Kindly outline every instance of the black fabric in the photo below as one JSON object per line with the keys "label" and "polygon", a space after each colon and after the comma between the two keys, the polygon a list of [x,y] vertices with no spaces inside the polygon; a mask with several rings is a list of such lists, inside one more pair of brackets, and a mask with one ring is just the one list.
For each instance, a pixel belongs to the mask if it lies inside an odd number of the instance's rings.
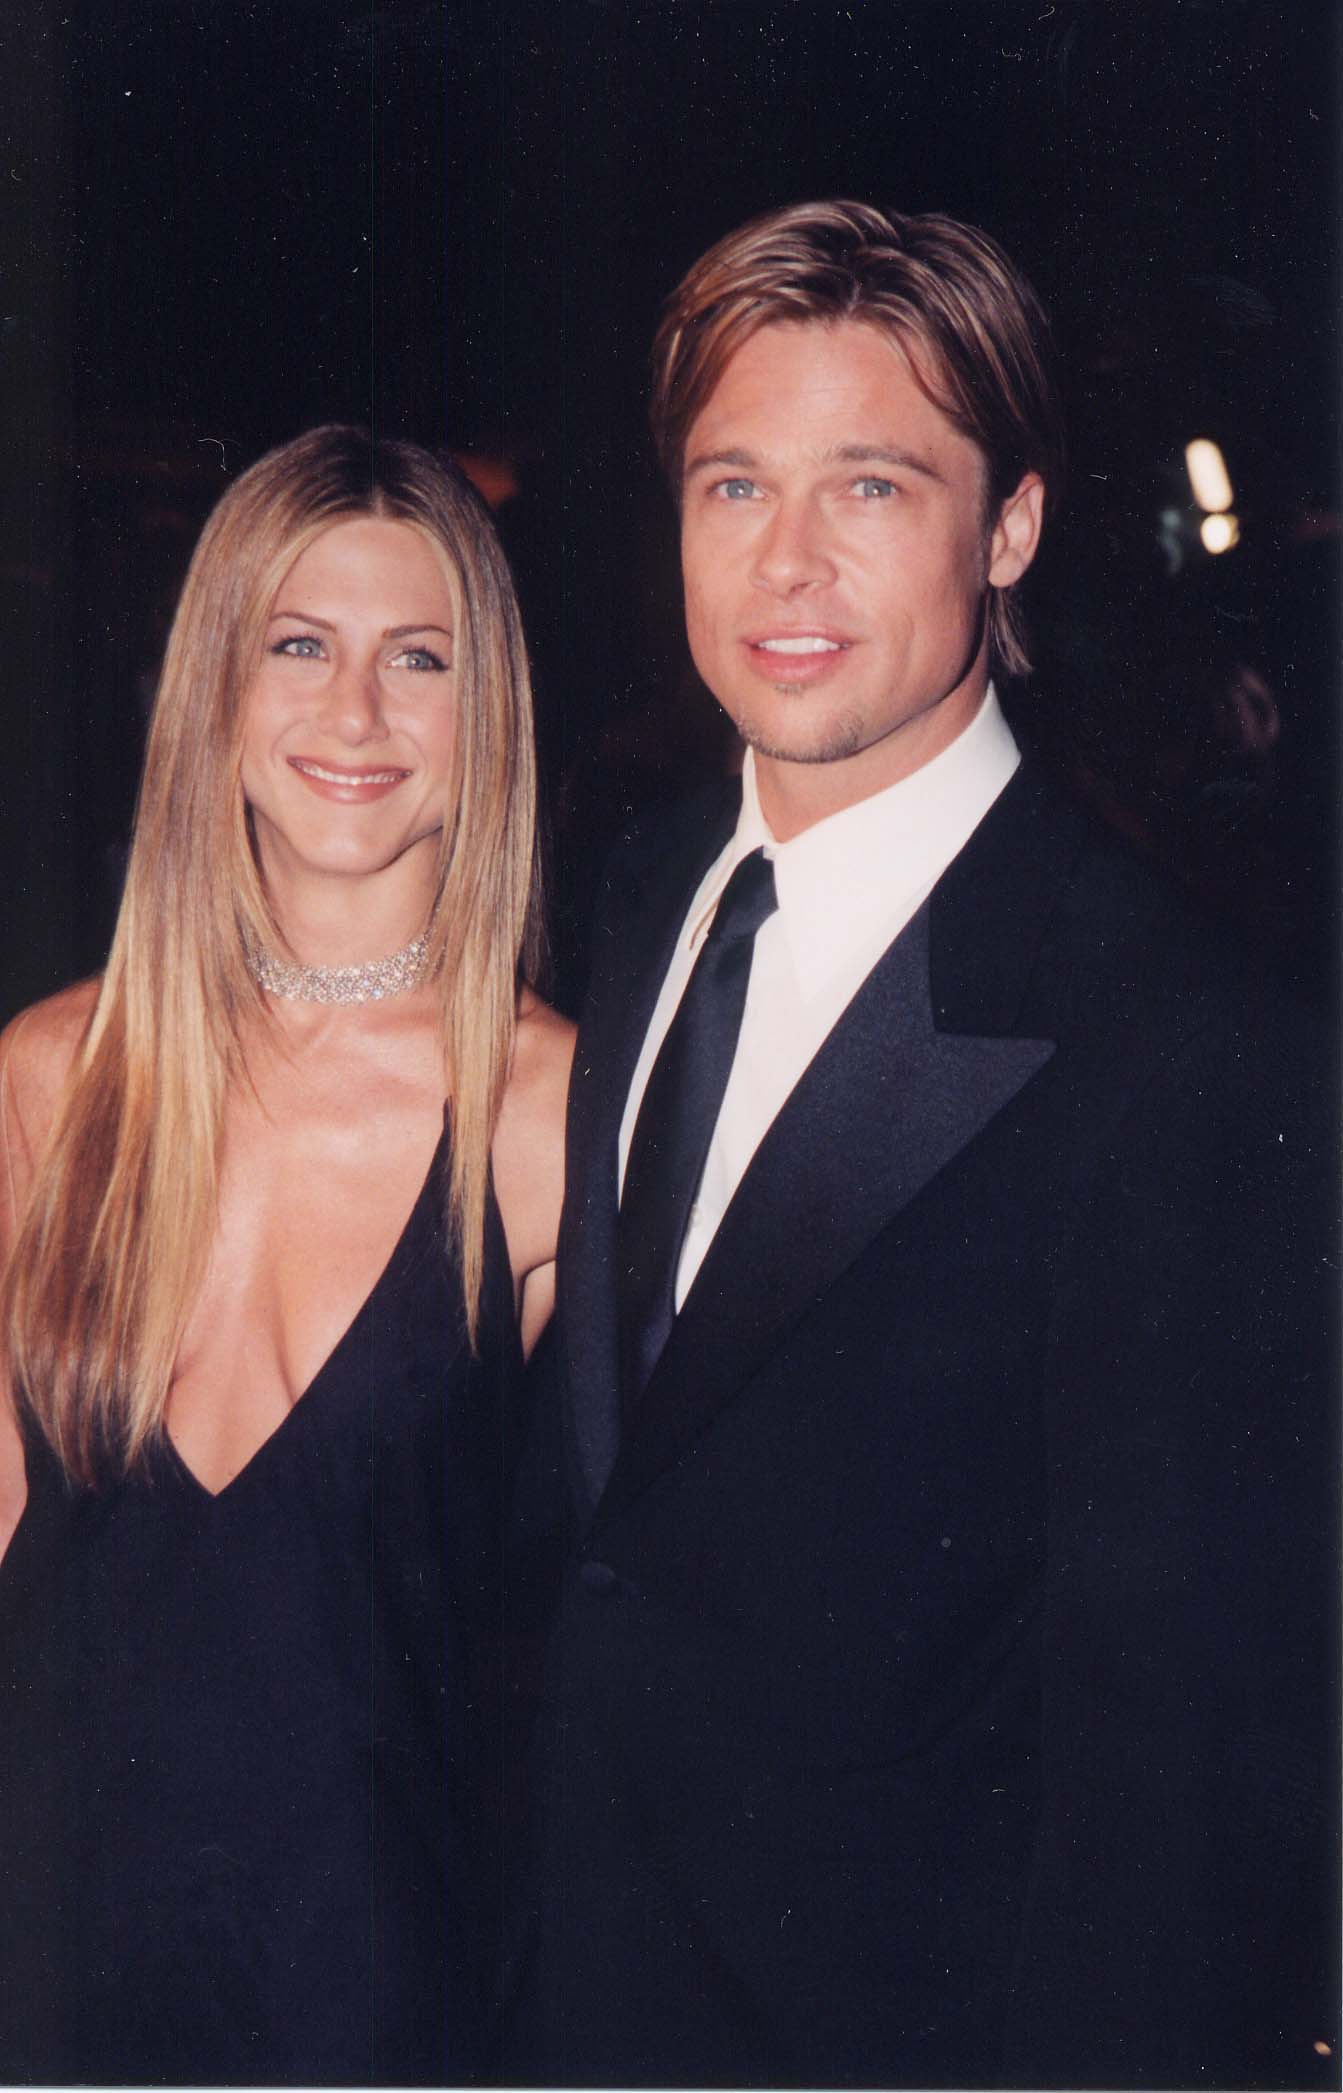
{"label": "black fabric", "polygon": [[385,1273],[300,1401],[232,1483],[212,1498],[166,1446],[145,1476],[98,1495],[70,1495],[40,1448],[29,1449],[30,1500],[0,1577],[0,2079],[135,2082],[458,2083],[484,2076],[496,1949],[498,1515],[504,1421],[520,1372],[506,1249],[492,1210],[478,1358],[466,1344],[458,1275],[442,1240],[442,1148]]}
{"label": "black fabric", "polygon": [[604,888],[571,1099],[559,1307],[568,1501],[551,1509],[568,1547],[543,1689],[531,1817],[510,1864],[508,2078],[541,2084],[972,2087],[1323,2087],[1337,2084],[1337,1187],[1334,1053],[1296,1011],[1255,997],[1235,958],[1197,915],[1022,767],[913,922],[878,963],[757,1148],[641,1398],[616,1434],[617,1153],[623,1102],[678,923],[736,810],[701,807],[629,841]]}
{"label": "black fabric", "polygon": [[687,1224],[733,1064],[752,966],[755,934],[777,907],[773,866],[758,848],[740,862],[727,882],[703,946],[651,1069],[630,1146],[619,1217],[621,1381],[625,1406],[641,1396],[674,1322],[676,1273]]}

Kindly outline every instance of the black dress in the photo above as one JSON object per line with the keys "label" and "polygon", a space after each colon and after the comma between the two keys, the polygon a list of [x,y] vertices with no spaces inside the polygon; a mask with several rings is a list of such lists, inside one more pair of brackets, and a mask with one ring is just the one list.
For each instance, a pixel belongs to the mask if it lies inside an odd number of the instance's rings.
{"label": "black dress", "polygon": [[69,1493],[44,1448],[29,1447],[29,1503],[0,1573],[0,2079],[160,2082],[467,2082],[489,2074],[488,2025],[496,1959],[498,1545],[506,1436],[521,1366],[502,1225],[491,1204],[478,1354],[467,1343],[457,1270],[444,1246],[443,1145],[385,1272],[303,1397],[230,1485],[212,1497],[166,1445],[144,1476],[98,1495]]}

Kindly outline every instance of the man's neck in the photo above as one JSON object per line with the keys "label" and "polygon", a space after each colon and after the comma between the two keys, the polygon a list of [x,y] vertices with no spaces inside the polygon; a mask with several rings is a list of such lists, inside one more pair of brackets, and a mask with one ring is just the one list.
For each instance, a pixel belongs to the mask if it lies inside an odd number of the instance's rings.
{"label": "man's neck", "polygon": [[823,820],[877,794],[922,770],[962,735],[978,715],[989,687],[987,677],[971,692],[961,692],[907,721],[881,740],[849,756],[826,762],[802,762],[776,757],[756,748],[753,759],[760,809],[774,840],[782,844]]}

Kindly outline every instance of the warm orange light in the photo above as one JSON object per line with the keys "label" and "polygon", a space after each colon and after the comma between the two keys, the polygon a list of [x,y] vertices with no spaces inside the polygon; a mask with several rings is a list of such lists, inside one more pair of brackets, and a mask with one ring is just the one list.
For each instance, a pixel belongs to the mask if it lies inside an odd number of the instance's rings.
{"label": "warm orange light", "polygon": [[453,452],[453,461],[476,488],[492,510],[500,509],[519,493],[519,480],[513,461],[501,455],[479,452]]}
{"label": "warm orange light", "polygon": [[1233,492],[1223,455],[1218,445],[1209,439],[1193,439],[1186,447],[1185,454],[1188,477],[1195,501],[1205,512],[1216,513],[1230,509],[1233,499]]}

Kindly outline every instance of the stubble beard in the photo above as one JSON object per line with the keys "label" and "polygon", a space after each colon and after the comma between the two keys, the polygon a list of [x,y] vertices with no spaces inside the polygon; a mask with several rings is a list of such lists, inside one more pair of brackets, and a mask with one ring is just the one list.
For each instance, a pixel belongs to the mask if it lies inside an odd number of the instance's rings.
{"label": "stubble beard", "polygon": [[759,755],[774,762],[822,765],[842,761],[862,752],[868,736],[861,716],[853,712],[841,712],[817,721],[807,718],[805,707],[808,694],[804,687],[782,683],[771,686],[776,695],[799,702],[798,732],[787,739],[772,736],[748,716],[741,716],[735,723],[742,740]]}

